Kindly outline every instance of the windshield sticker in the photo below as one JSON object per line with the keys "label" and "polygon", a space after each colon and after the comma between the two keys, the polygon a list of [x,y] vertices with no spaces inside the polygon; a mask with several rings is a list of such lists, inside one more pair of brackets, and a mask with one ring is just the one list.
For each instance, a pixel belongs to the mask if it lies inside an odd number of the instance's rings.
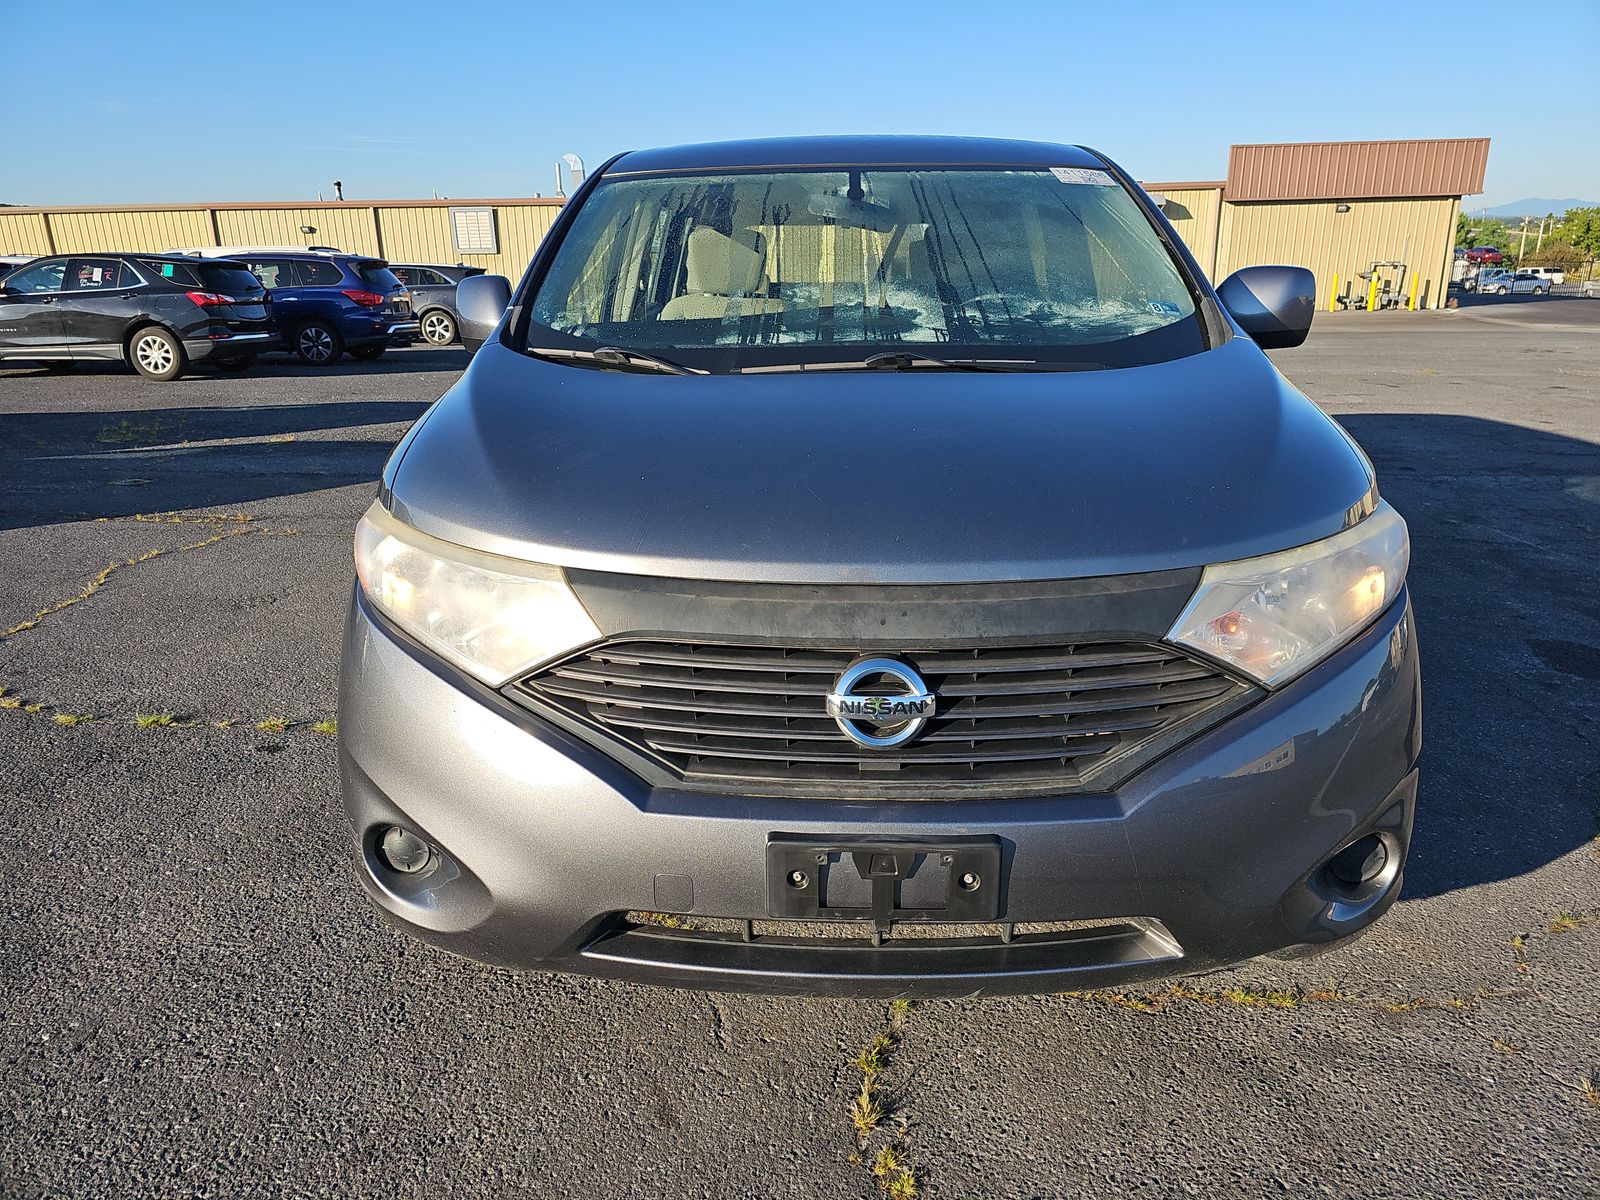
{"label": "windshield sticker", "polygon": [[1117,181],[1105,170],[1068,167],[1050,167],[1050,172],[1060,183],[1115,187]]}
{"label": "windshield sticker", "polygon": [[1167,316],[1175,318],[1182,316],[1182,311],[1178,305],[1169,301],[1157,300],[1151,300],[1146,302],[1150,311],[1159,316]]}

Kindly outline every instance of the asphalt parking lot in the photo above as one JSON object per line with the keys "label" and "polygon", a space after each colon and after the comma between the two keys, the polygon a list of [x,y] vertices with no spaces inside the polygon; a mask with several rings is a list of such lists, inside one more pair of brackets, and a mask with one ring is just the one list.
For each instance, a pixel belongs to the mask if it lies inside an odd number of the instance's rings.
{"label": "asphalt parking lot", "polygon": [[[1403,900],[1363,942],[1316,960],[1253,962],[1227,973],[1139,991],[912,1005],[713,996],[478,967],[413,943],[370,912],[348,863],[333,754],[338,638],[351,575],[350,532],[390,446],[465,365],[462,352],[413,349],[320,373],[269,358],[256,373],[153,385],[107,367],[0,371],[0,870],[4,871],[0,1181],[7,1195],[297,1195],[872,1196],[912,1179],[920,1195],[1595,1195],[1600,1185],[1600,460],[1600,302],[1555,300],[1438,312],[1322,315],[1307,347],[1274,355],[1285,373],[1344,423],[1375,459],[1384,493],[1409,519],[1426,693],[1426,748],[1417,835]],[[849,1115],[864,1082],[858,1055],[880,1037],[872,1081],[887,1117],[863,1143]]]}

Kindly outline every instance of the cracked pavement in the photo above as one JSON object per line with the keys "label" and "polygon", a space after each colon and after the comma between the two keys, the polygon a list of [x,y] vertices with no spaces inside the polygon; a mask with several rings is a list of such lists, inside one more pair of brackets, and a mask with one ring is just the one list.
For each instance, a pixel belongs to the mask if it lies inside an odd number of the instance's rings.
{"label": "cracked pavement", "polygon": [[[6,880],[0,985],[0,1189],[8,1195],[479,1195],[875,1196],[901,1174],[872,1172],[879,1146],[892,1145],[921,1196],[1237,1194],[1583,1196],[1600,1190],[1600,1051],[1600,567],[1600,302],[1551,302],[1422,314],[1322,315],[1307,347],[1274,355],[1283,371],[1345,424],[1375,459],[1383,491],[1411,522],[1413,593],[1424,661],[1426,745],[1417,834],[1402,901],[1364,940],[1316,960],[1252,962],[1220,975],[1121,993],[919,1003],[895,1015],[883,1003],[715,996],[481,967],[413,943],[371,912],[349,867],[331,738],[311,727],[335,714],[338,637],[352,572],[348,538],[390,446],[465,364],[461,352],[413,349],[319,373],[273,355],[250,375],[197,374],[165,387],[90,364],[64,375],[0,369],[0,631],[38,621],[0,638],[0,868]],[[864,1078],[856,1056],[890,1027],[896,1038],[874,1080],[889,1112],[863,1149],[849,1115]],[[174,725],[139,728],[136,716],[171,712]]]}

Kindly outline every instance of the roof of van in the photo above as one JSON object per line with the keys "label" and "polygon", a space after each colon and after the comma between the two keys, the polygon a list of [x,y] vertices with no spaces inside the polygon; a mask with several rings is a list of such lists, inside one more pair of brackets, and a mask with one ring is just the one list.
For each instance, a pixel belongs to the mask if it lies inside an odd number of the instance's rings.
{"label": "roof of van", "polygon": [[771,167],[1004,166],[1104,168],[1107,164],[1098,154],[1081,146],[990,138],[910,135],[844,135],[754,139],[696,144],[627,152],[605,170],[607,175],[663,171]]}

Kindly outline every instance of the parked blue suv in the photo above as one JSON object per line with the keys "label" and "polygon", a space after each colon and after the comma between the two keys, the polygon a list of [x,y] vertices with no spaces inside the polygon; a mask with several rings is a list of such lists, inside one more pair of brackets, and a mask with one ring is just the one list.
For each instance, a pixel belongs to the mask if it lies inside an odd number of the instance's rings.
{"label": "parked blue suv", "polygon": [[359,361],[376,361],[390,345],[411,342],[420,330],[408,292],[381,258],[324,251],[296,251],[246,247],[207,247],[190,251],[206,257],[221,257],[244,262],[271,293],[274,316],[284,346],[309,365],[323,366],[336,362],[345,351]]}

